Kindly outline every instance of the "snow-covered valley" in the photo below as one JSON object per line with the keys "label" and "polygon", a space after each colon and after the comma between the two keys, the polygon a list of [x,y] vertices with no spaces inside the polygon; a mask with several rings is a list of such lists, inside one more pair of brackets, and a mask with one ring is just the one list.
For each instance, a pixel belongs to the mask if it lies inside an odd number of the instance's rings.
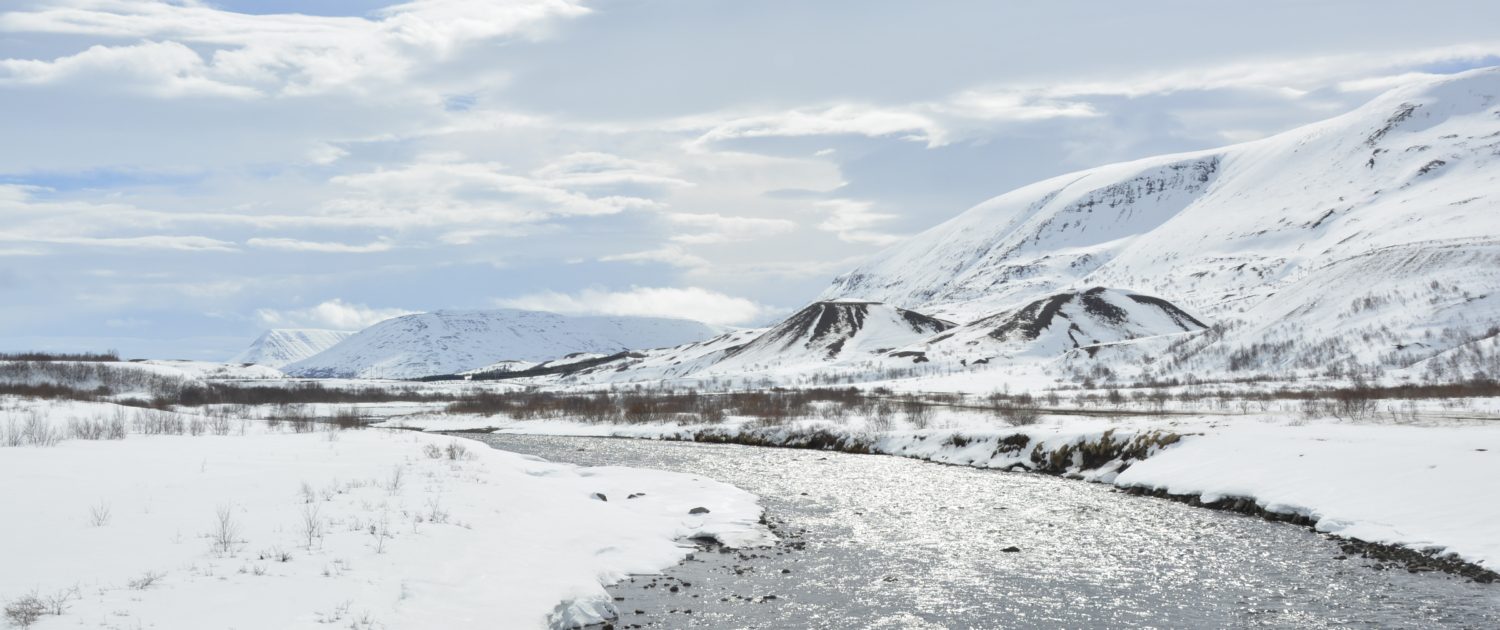
{"label": "snow-covered valley", "polygon": [[[1489,625],[1500,622],[1500,369],[1500,67],[1413,77],[1354,111],[1247,143],[1088,168],[1004,192],[910,238],[874,238],[887,248],[848,265],[817,298],[784,309],[721,298],[694,313],[724,325],[654,314],[700,292],[648,290],[600,311],[583,311],[571,296],[548,292],[426,312],[327,302],[332,328],[271,328],[227,362],[120,357],[116,352],[23,352],[0,356],[0,475],[14,510],[0,518],[0,601],[8,624],[25,628],[612,628],[639,621],[672,627],[845,627],[857,622],[816,612],[874,606],[868,627]],[[819,578],[771,598],[733,590],[799,584],[792,558],[808,549],[805,526],[825,528]],[[697,258],[672,249],[568,260],[579,267],[614,262],[696,265]],[[254,325],[302,325],[319,310],[263,312]],[[267,239],[258,245],[350,254],[350,246]],[[681,219],[667,221],[782,230],[782,222]],[[713,580],[718,603],[693,603],[697,579]],[[1015,603],[1005,610],[950,598],[954,592]],[[732,241],[727,231],[672,241],[714,246]],[[1243,581],[1213,562],[1236,562],[1263,572]],[[1308,593],[1363,589],[1330,606]],[[1097,544],[1107,561],[1093,566],[1080,550]],[[872,220],[830,217],[819,230]],[[1052,557],[999,562],[1033,548]],[[494,306],[556,304],[561,313]],[[892,568],[926,566],[928,582]],[[974,548],[944,558],[943,547],[969,542]],[[433,237],[448,244],[477,236],[456,232]],[[1192,596],[1226,598],[1189,611]],[[771,613],[727,610],[750,602]],[[1135,557],[1167,546],[1170,558]],[[356,249],[386,253],[385,240]]]}

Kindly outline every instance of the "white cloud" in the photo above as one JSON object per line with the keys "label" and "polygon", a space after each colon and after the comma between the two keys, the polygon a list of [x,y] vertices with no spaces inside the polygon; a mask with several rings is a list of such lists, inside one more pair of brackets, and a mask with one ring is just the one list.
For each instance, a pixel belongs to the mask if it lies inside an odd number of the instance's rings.
{"label": "white cloud", "polygon": [[533,177],[556,185],[573,187],[588,186],[608,186],[628,184],[675,187],[692,185],[676,176],[677,169],[666,163],[628,159],[620,156],[599,152],[583,152],[566,155],[532,172]]}
{"label": "white cloud", "polygon": [[695,232],[674,234],[669,239],[675,242],[686,244],[710,244],[752,240],[793,231],[798,225],[791,220],[749,217],[729,216],[713,213],[667,213],[662,216],[672,224],[688,228],[697,228]]}
{"label": "white cloud", "polygon": [[291,251],[341,253],[368,253],[383,252],[391,250],[393,246],[389,240],[383,239],[361,245],[332,242],[321,242],[309,241],[287,238],[252,238],[246,241],[246,245],[253,247]]}
{"label": "white cloud", "polygon": [[503,164],[491,162],[468,162],[455,155],[429,155],[416,162],[397,167],[334,177],[331,181],[352,191],[354,195],[338,199],[325,206],[325,216],[353,218],[393,227],[428,225],[531,223],[558,216],[594,216],[615,214],[630,209],[650,209],[659,207],[659,203],[650,199],[622,195],[592,196],[553,182],[509,173]]}
{"label": "white cloud", "polygon": [[113,237],[51,236],[35,234],[19,234],[11,232],[0,232],[0,242],[17,242],[37,244],[51,244],[106,248],[233,252],[238,250],[233,243],[202,236],[155,235],[126,237]]}
{"label": "white cloud", "polygon": [[703,267],[709,264],[704,258],[691,254],[676,246],[666,246],[659,248],[622,254],[604,256],[597,259],[601,262],[661,263],[679,267],[690,268]]}
{"label": "white cloud", "polygon": [[825,107],[794,109],[777,112],[738,116],[689,117],[678,122],[683,127],[708,129],[696,140],[699,144],[741,138],[858,135],[873,137],[896,136],[933,145],[944,144],[946,132],[937,121],[921,113],[901,108],[886,108],[855,104],[839,104]]}
{"label": "white cloud", "polygon": [[357,331],[384,320],[413,313],[415,311],[393,308],[372,308],[362,304],[347,303],[339,299],[332,299],[309,308],[288,310],[260,309],[256,311],[256,317],[263,325],[273,328],[298,327]]}
{"label": "white cloud", "polygon": [[902,236],[875,231],[874,227],[894,219],[897,215],[874,212],[872,202],[845,199],[833,199],[817,203],[817,207],[828,214],[827,218],[818,225],[819,229],[834,233],[844,242],[871,244],[885,246],[901,240]]}
{"label": "white cloud", "polygon": [[210,96],[245,98],[259,96],[260,92],[253,88],[218,81],[206,76],[206,64],[198,53],[181,43],[168,41],[116,47],[96,45],[76,54],[49,61],[35,60],[0,59],[0,85],[41,85],[71,81],[88,83],[92,87],[113,87],[159,97]]}
{"label": "white cloud", "polygon": [[[412,0],[378,11],[372,18],[317,16],[297,14],[247,14],[221,10],[200,2],[164,2],[153,0],[72,0],[61,6],[0,13],[0,32],[47,33],[115,39],[153,40],[160,43],[115,47],[99,45],[82,54],[49,61],[11,60],[25,76],[80,77],[73,70],[83,66],[121,69],[149,83],[193,88],[152,90],[158,97],[208,93],[240,97],[261,94],[301,95],[345,88],[361,91],[375,85],[397,85],[421,65],[443,61],[469,43],[500,38],[536,39],[544,35],[553,21],[586,15],[589,11],[576,0],[508,0],[504,2],[477,2],[470,0]],[[206,60],[183,43],[211,50]]]}
{"label": "white cloud", "polygon": [[750,300],[696,287],[676,288],[633,287],[624,291],[611,291],[588,289],[575,293],[544,292],[496,301],[499,306],[571,314],[594,314],[632,316],[651,316],[685,318],[718,325],[729,325],[753,323],[779,311]]}

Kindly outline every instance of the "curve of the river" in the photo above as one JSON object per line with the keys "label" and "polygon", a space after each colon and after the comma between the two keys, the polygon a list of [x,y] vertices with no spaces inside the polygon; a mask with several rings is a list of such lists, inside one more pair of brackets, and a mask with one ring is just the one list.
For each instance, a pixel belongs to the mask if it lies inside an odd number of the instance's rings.
{"label": "curve of the river", "polygon": [[784,542],[774,549],[701,554],[660,576],[639,577],[609,588],[623,614],[615,627],[694,628],[1102,628],[1139,627],[1203,628],[1500,627],[1500,586],[1477,584],[1441,574],[1415,574],[1343,554],[1336,542],[1294,526],[1114,492],[1105,486],[1044,476],[939,465],[904,458],[710,444],[490,434],[478,437],[497,448],[575,464],[644,467],[699,474],[757,493]]}

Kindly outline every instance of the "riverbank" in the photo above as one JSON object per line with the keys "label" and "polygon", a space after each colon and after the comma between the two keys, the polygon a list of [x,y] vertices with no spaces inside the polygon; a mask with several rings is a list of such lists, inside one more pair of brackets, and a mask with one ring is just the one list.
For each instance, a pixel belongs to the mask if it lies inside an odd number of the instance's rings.
{"label": "riverbank", "polygon": [[1023,427],[1005,427],[971,421],[933,422],[945,428],[874,430],[856,421],[800,420],[769,428],[734,418],[719,424],[596,425],[555,421],[518,421],[497,417],[440,415],[400,419],[404,427],[434,430],[478,430],[529,434],[621,437],[727,443],[896,455],[955,465],[1046,473],[1113,485],[1128,492],[1156,495],[1308,526],[1396,560],[1404,556],[1414,568],[1449,570],[1483,582],[1498,578],[1492,569],[1500,560],[1500,540],[1493,535],[1494,523],[1500,522],[1500,505],[1485,498],[1500,495],[1500,427],[1477,423],[1424,426],[1343,423],[1331,420],[1289,420],[1270,416],[1141,418],[1058,418]]}
{"label": "riverbank", "polygon": [[614,617],[614,607],[602,584],[672,566],[693,550],[681,540],[708,536],[740,547],[769,543],[756,496],[698,475],[618,467],[583,468],[490,449],[467,439],[402,431],[337,429],[337,424],[278,423],[124,407],[108,403],[48,402],[0,397],[0,478],[7,480],[7,516],[0,520],[0,600],[15,625],[46,629],[77,626],[179,628],[536,628],[577,626]]}

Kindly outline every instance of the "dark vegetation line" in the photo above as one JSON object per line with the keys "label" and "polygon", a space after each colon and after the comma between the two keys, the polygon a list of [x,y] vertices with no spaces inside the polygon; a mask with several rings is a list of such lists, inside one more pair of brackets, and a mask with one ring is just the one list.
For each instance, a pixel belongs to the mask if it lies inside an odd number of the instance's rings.
{"label": "dark vegetation line", "polygon": [[12,353],[0,353],[0,361],[35,361],[58,362],[68,361],[91,362],[120,362],[117,351],[110,350],[105,352],[95,353],[90,352],[80,353],[55,353],[35,351]]}

